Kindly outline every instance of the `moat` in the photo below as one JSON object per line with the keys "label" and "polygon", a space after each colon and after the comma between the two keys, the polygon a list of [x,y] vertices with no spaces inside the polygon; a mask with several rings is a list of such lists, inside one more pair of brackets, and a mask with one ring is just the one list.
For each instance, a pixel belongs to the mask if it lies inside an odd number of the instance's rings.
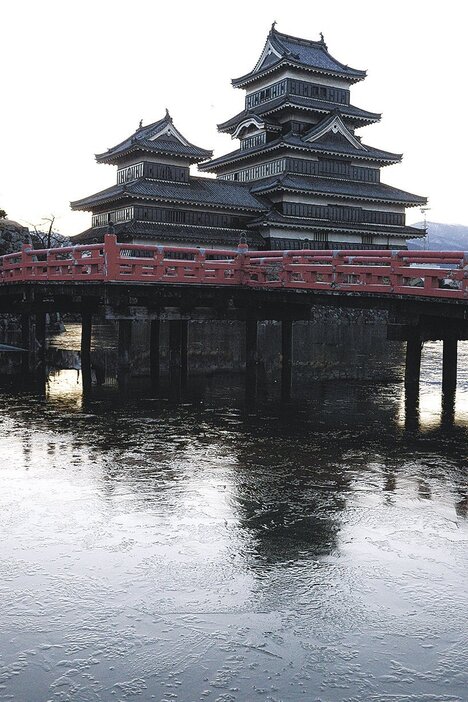
{"label": "moat", "polygon": [[467,443],[468,433],[468,343],[460,342],[458,388],[454,412],[441,414],[440,375],[441,344],[432,341],[424,346],[420,404],[407,408],[401,378],[384,383],[368,380],[314,382],[296,389],[296,400],[280,406],[274,392],[264,392],[255,408],[244,409],[242,380],[234,375],[213,376],[183,405],[148,397],[140,385],[123,400],[111,384],[94,390],[91,400],[83,401],[77,369],[57,370],[48,380],[45,397],[9,388],[0,393],[0,436],[2,489],[0,495],[0,699],[18,702],[131,700],[244,702],[248,700],[354,702],[358,700],[430,702],[466,701],[467,675],[466,588],[468,525]]}

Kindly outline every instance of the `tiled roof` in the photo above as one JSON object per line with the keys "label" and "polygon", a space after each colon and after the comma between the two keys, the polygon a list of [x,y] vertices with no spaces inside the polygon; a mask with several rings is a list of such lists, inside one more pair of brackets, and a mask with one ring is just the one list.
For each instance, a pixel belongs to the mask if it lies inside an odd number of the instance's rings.
{"label": "tiled roof", "polygon": [[322,194],[334,197],[360,199],[402,203],[409,206],[427,203],[426,198],[393,187],[382,183],[365,183],[309,176],[293,175],[287,175],[280,178],[270,178],[251,187],[252,193],[265,195],[270,192],[286,190],[300,192]]}
{"label": "tiled roof", "polygon": [[269,153],[290,147],[294,149],[300,149],[311,154],[324,153],[342,156],[351,156],[355,159],[360,159],[366,161],[376,161],[380,163],[398,163],[402,158],[401,154],[396,154],[378,149],[364,144],[365,149],[359,151],[345,138],[340,134],[334,134],[330,132],[314,142],[306,142],[298,135],[288,134],[268,143],[242,150],[238,149],[222,156],[198,165],[199,170],[203,172],[216,171],[218,167],[228,164],[239,162],[264,153],[266,158],[275,155]]}
{"label": "tiled roof", "polygon": [[296,229],[338,230],[375,233],[377,231],[381,234],[395,235],[416,238],[425,236],[425,231],[414,227],[406,226],[389,225],[366,223],[335,222],[330,220],[321,220],[298,217],[286,216],[275,210],[271,210],[267,214],[248,225],[257,228],[262,228],[274,225]]}
{"label": "tiled roof", "polygon": [[[138,128],[135,133],[122,142],[103,153],[96,155],[96,161],[104,163],[114,163],[127,154],[136,150],[141,150],[153,153],[181,156],[193,162],[204,160],[212,155],[212,151],[200,148],[188,142],[175,128],[169,115],[167,114],[163,119],[146,126]],[[167,129],[173,134],[164,133]],[[161,131],[161,136],[157,136]]]}
{"label": "tiled roof", "polygon": [[324,41],[313,41],[299,38],[278,32],[273,26],[267,38],[266,46],[270,44],[274,51],[265,57],[264,61],[257,67],[247,74],[232,81],[233,85],[239,87],[267,71],[285,62],[319,72],[343,76],[353,82],[364,79],[367,72],[360,70],[354,69],[340,62],[329,54],[327,46]]}
{"label": "tiled roof", "polygon": [[[236,229],[173,225],[161,223],[140,222],[134,220],[130,222],[114,224],[114,232],[120,242],[130,241],[139,237],[157,242],[175,241],[181,243],[190,243],[207,246],[211,244],[220,244],[232,246],[236,246],[242,237],[246,237],[248,245],[262,248],[264,244],[263,237],[256,232]],[[88,229],[72,238],[72,244],[85,243],[101,243],[108,230],[107,225]]]}
{"label": "tiled roof", "polygon": [[401,161],[402,155],[382,150],[363,143],[364,150],[358,150],[344,137],[340,134],[334,134],[329,132],[319,139],[312,142],[306,142],[300,137],[291,135],[287,137],[287,143],[305,148],[313,152],[323,152],[349,155],[356,159],[375,160],[380,162],[397,163]]}
{"label": "tiled roof", "polygon": [[93,206],[119,200],[148,199],[156,201],[165,201],[189,203],[224,208],[233,208],[254,211],[260,211],[264,209],[263,204],[251,193],[246,185],[211,178],[191,177],[189,183],[177,183],[144,179],[135,180],[126,184],[115,185],[105,190],[85,198],[72,202],[71,207],[76,210],[91,210]]}
{"label": "tiled roof", "polygon": [[261,117],[268,115],[290,106],[305,110],[309,110],[328,113],[338,108],[345,119],[348,118],[364,124],[368,124],[377,122],[381,119],[381,114],[367,111],[352,105],[345,105],[299,96],[286,94],[257,106],[249,110],[244,110],[233,117],[218,125],[218,131],[231,133],[236,129],[239,124],[253,114],[257,115]]}

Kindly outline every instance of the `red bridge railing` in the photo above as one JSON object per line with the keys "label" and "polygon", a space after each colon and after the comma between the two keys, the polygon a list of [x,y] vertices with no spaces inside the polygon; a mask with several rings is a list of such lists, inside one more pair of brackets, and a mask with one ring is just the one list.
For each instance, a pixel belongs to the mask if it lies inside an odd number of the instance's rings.
{"label": "red bridge railing", "polygon": [[330,291],[401,294],[449,298],[468,299],[468,254],[463,252],[401,251],[377,250],[318,251],[312,250],[284,251],[250,251],[241,245],[237,251],[186,247],[175,247],[118,243],[114,235],[106,235],[104,243],[51,249],[35,250],[25,245],[20,252],[0,257],[0,284],[48,281],[75,282],[117,282],[227,285],[263,288],[304,289]]}

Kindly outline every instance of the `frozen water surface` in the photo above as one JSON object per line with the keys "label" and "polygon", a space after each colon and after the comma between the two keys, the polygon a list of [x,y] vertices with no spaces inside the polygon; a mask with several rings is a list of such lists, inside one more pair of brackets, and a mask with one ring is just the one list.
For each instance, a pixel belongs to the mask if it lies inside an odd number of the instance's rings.
{"label": "frozen water surface", "polygon": [[294,403],[287,411],[266,403],[247,415],[220,393],[201,405],[171,406],[167,403],[135,398],[120,404],[112,395],[83,406],[74,371],[62,371],[51,380],[46,401],[23,394],[0,394],[0,699],[27,702],[156,700],[163,702],[321,701],[326,702],[465,702],[468,698],[467,516],[468,354],[461,343],[460,376],[454,426],[440,426],[440,345],[426,344],[418,426],[405,427],[405,409],[399,384],[383,386],[340,382],[311,387],[309,400]]}

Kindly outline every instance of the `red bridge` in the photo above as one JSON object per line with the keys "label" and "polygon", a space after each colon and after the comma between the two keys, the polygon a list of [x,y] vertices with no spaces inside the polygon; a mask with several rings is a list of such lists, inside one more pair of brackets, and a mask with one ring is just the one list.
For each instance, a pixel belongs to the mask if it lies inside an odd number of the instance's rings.
{"label": "red bridge", "polygon": [[468,254],[463,252],[364,250],[330,251],[305,250],[293,251],[250,251],[241,245],[237,251],[227,250],[141,245],[117,243],[115,235],[106,235],[104,243],[55,249],[33,250],[25,244],[21,252],[0,256],[0,283],[6,284],[20,282],[88,282],[188,284],[363,293],[389,294],[468,300]]}
{"label": "red bridge", "polygon": [[118,243],[114,235],[107,234],[103,243],[36,251],[25,245],[20,252],[0,257],[0,311],[22,315],[22,347],[30,350],[23,369],[25,375],[45,366],[46,314],[53,312],[74,312],[82,315],[81,363],[84,389],[90,390],[91,381],[91,328],[94,315],[115,320],[119,326],[118,367],[119,384],[125,389],[131,370],[130,352],[132,321],[147,320],[151,323],[150,362],[153,389],[159,387],[161,320],[169,324],[169,354],[170,388],[182,388],[187,374],[188,325],[191,320],[245,320],[246,389],[255,395],[258,360],[257,341],[258,321],[270,319],[281,322],[282,395],[287,399],[291,390],[293,323],[297,320],[309,320],[315,304],[388,310],[388,338],[407,341],[406,387],[416,387],[419,381],[422,341],[441,338],[444,342],[443,387],[447,395],[455,389],[458,339],[468,339],[468,255],[463,252],[428,252],[373,250],[322,251],[312,250],[286,251],[250,251],[241,244],[237,251],[181,247],[168,247]]}

